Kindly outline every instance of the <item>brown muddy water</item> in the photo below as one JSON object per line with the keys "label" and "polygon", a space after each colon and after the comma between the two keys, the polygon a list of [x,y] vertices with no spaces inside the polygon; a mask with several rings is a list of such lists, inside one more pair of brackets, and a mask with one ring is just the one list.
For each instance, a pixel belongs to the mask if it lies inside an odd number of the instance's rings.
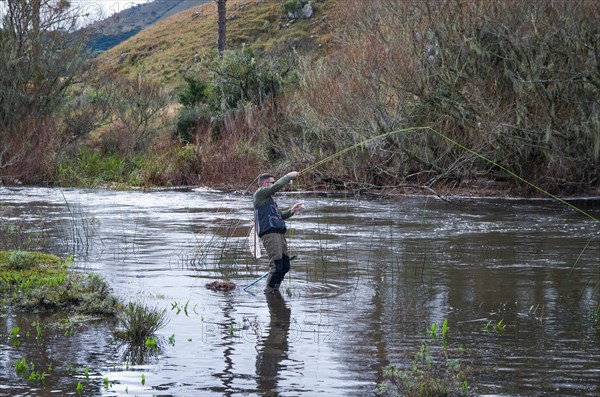
{"label": "brown muddy water", "polygon": [[[45,396],[76,395],[77,382],[83,383],[83,395],[104,396],[372,396],[387,364],[408,368],[422,341],[438,346],[429,334],[432,325],[448,320],[448,343],[481,372],[470,384],[472,394],[512,396],[600,396],[600,224],[562,204],[549,200],[457,199],[448,202],[426,197],[406,197],[392,201],[318,197],[308,194],[301,198],[307,210],[290,221],[289,247],[297,257],[278,297],[268,298],[263,294],[264,280],[245,291],[241,288],[266,272],[266,261],[251,258],[246,240],[252,218],[251,197],[198,190],[151,192],[1,187],[0,192],[0,223],[26,225],[46,237],[52,252],[62,256],[74,254],[77,270],[100,272],[123,302],[136,301],[167,309],[169,324],[159,331],[158,351],[139,352],[118,344],[111,335],[116,325],[106,321],[77,321],[71,336],[52,324],[53,319],[37,315],[0,313],[0,396]],[[16,362],[24,357],[47,375],[44,383],[31,382],[16,375]],[[231,280],[240,287],[229,293],[209,291],[204,284],[216,280]],[[600,217],[599,201],[585,200],[576,204]],[[8,341],[13,327],[21,327],[21,342],[17,347]],[[299,199],[297,195],[279,196],[281,207]],[[39,320],[41,336],[35,332]]]}

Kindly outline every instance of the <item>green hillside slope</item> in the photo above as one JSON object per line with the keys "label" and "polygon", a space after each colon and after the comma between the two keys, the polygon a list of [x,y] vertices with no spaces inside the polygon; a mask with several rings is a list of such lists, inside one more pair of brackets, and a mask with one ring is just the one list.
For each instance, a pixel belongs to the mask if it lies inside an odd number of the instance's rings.
{"label": "green hillside slope", "polygon": [[[179,84],[183,75],[204,55],[216,48],[217,32],[216,5],[211,2],[198,7],[194,7],[160,21],[99,56],[99,60],[103,67],[131,76],[141,75],[169,86],[175,86]],[[283,9],[284,1],[248,0],[227,3],[227,49],[240,48],[245,45],[260,51],[298,51],[304,53],[310,51],[323,52],[330,40],[328,18],[328,13],[333,7],[331,2],[320,0],[311,2],[315,13],[309,18],[289,19]]]}
{"label": "green hillside slope", "polygon": [[212,0],[153,0],[155,1],[141,4],[131,7],[88,25],[85,29],[91,35],[87,46],[95,53],[105,51],[134,36],[142,30],[163,19],[188,9],[195,7],[199,7]]}

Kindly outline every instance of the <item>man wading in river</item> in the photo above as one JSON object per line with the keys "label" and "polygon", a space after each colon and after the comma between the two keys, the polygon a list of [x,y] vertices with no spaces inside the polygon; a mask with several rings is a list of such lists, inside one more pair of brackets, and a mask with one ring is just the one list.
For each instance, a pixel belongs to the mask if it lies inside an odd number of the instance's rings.
{"label": "man wading in river", "polygon": [[273,293],[277,292],[279,287],[282,282],[285,275],[290,269],[290,259],[287,249],[287,242],[285,237],[286,225],[284,220],[290,217],[302,209],[301,203],[296,203],[289,209],[281,212],[272,196],[300,174],[296,170],[287,174],[276,181],[272,175],[268,174],[261,174],[258,178],[258,183],[259,187],[253,197],[254,211],[257,234],[262,240],[268,255],[269,261],[269,273],[265,293]]}

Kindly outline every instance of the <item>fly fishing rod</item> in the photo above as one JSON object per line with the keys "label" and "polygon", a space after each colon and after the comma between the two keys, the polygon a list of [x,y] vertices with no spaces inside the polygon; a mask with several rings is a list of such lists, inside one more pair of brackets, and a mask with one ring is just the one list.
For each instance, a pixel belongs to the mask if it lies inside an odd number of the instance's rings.
{"label": "fly fishing rod", "polygon": [[307,173],[328,162],[357,148],[361,147],[371,142],[385,138],[389,136],[405,132],[423,130],[430,131],[463,150],[471,154],[500,169],[520,181],[537,190],[547,196],[575,210],[596,222],[600,223],[600,220],[582,209],[547,191],[522,177],[491,159],[465,146],[437,130],[429,126],[420,126],[394,130],[362,141],[341,150],[327,157],[304,169],[299,172],[300,175]]}

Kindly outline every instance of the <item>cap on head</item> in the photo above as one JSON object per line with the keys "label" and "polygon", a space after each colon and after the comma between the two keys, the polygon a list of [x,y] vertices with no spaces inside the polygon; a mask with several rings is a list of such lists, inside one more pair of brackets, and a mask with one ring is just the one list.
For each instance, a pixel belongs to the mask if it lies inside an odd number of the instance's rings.
{"label": "cap on head", "polygon": [[271,178],[275,178],[272,175],[267,173],[263,173],[258,176],[258,185],[261,186],[263,182]]}

